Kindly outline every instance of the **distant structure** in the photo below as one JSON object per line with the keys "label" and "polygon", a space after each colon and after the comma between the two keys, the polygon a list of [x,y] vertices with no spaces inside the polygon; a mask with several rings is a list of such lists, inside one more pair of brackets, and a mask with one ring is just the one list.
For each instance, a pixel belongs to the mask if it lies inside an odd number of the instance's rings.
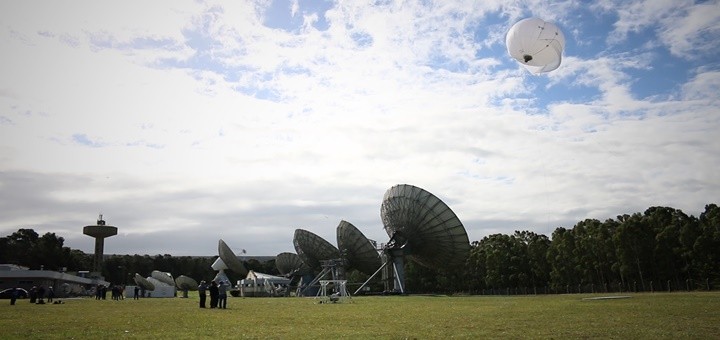
{"label": "distant structure", "polygon": [[106,225],[104,220],[102,218],[102,214],[100,214],[96,225],[85,226],[83,229],[84,234],[95,238],[95,245],[94,256],[93,271],[100,273],[102,269],[102,264],[104,252],[104,238],[117,235],[117,227]]}

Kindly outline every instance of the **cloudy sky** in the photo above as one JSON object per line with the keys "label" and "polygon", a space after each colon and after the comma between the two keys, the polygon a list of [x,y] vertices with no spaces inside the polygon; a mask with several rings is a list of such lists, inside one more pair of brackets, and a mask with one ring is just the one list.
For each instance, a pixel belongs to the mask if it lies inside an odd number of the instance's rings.
{"label": "cloudy sky", "polygon": [[[220,238],[237,252],[246,248],[248,255],[270,255],[293,250],[292,239],[295,228],[307,229],[335,243],[335,229],[341,220],[350,221],[371,239],[387,241],[379,215],[383,193],[397,183],[422,187],[445,201],[463,221],[471,242],[493,233],[529,230],[548,235],[557,227],[570,227],[587,217],[603,220],[655,206],[670,206],[696,216],[720,197],[720,2],[674,0],[567,2],[527,1],[353,1],[267,0],[220,2],[202,1],[11,1],[0,1],[0,237],[22,228],[59,234],[68,246],[92,253],[94,241],[81,233],[83,225],[94,224],[99,213],[120,231],[105,242],[105,253],[122,254],[214,255]],[[558,70],[542,75],[531,75],[508,55],[504,37],[512,24],[529,16],[556,23],[567,37],[562,64]]]}

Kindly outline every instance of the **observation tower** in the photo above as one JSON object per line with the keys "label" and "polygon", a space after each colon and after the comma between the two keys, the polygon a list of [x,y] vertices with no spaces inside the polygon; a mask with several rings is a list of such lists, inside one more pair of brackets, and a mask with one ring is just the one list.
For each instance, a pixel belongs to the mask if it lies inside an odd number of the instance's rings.
{"label": "observation tower", "polygon": [[104,220],[102,218],[102,214],[100,214],[96,225],[85,226],[83,229],[84,234],[95,238],[95,243],[93,267],[93,271],[100,273],[102,269],[102,264],[104,252],[104,238],[117,235],[117,227],[106,225]]}

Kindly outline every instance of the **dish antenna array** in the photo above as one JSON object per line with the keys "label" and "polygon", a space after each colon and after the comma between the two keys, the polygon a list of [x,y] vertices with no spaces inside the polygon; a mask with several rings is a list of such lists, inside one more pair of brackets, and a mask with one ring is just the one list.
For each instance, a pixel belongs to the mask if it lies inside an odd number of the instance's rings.
{"label": "dish antenna array", "polygon": [[[302,229],[296,229],[293,241],[298,257],[308,269],[319,273],[299,291],[300,295],[304,295],[306,291],[320,282],[324,292],[327,285],[331,283],[336,286],[335,288],[342,297],[348,296],[345,290],[344,278],[347,270],[354,269],[369,274],[381,264],[380,258],[372,242],[365,237],[356,227],[349,222],[342,220],[337,228],[337,248],[319,236],[309,231]],[[287,254],[283,258],[292,259]],[[278,268],[282,271],[288,269],[280,269],[278,263]],[[329,277],[331,280],[323,280]],[[299,268],[296,263],[295,268]]]}
{"label": "dish antenna array", "polygon": [[466,230],[457,216],[447,205],[434,195],[418,187],[406,184],[392,186],[385,194],[381,206],[381,218],[390,240],[379,249],[353,225],[346,221],[341,221],[337,228],[337,248],[316,234],[303,229],[296,229],[293,240],[297,254],[283,253],[278,255],[276,262],[279,271],[285,275],[305,275],[314,271],[319,273],[301,292],[316,284],[328,275],[334,280],[342,279],[346,270],[355,269],[372,276],[355,291],[355,295],[371,280],[382,271],[386,289],[405,294],[404,273],[404,259],[407,258],[429,268],[444,269],[462,265],[469,253],[470,245]]}

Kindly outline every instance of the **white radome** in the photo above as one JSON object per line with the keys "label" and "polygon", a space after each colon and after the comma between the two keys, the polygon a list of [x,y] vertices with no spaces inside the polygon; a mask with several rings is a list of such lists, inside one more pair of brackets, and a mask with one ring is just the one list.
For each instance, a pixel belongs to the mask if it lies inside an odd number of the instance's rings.
{"label": "white radome", "polygon": [[562,61],[562,56],[565,46],[565,38],[563,33],[555,24],[547,22],[538,18],[526,18],[514,24],[507,33],[506,40],[506,45],[509,53],[513,58],[519,62],[530,72],[536,74],[553,71],[559,67]]}

